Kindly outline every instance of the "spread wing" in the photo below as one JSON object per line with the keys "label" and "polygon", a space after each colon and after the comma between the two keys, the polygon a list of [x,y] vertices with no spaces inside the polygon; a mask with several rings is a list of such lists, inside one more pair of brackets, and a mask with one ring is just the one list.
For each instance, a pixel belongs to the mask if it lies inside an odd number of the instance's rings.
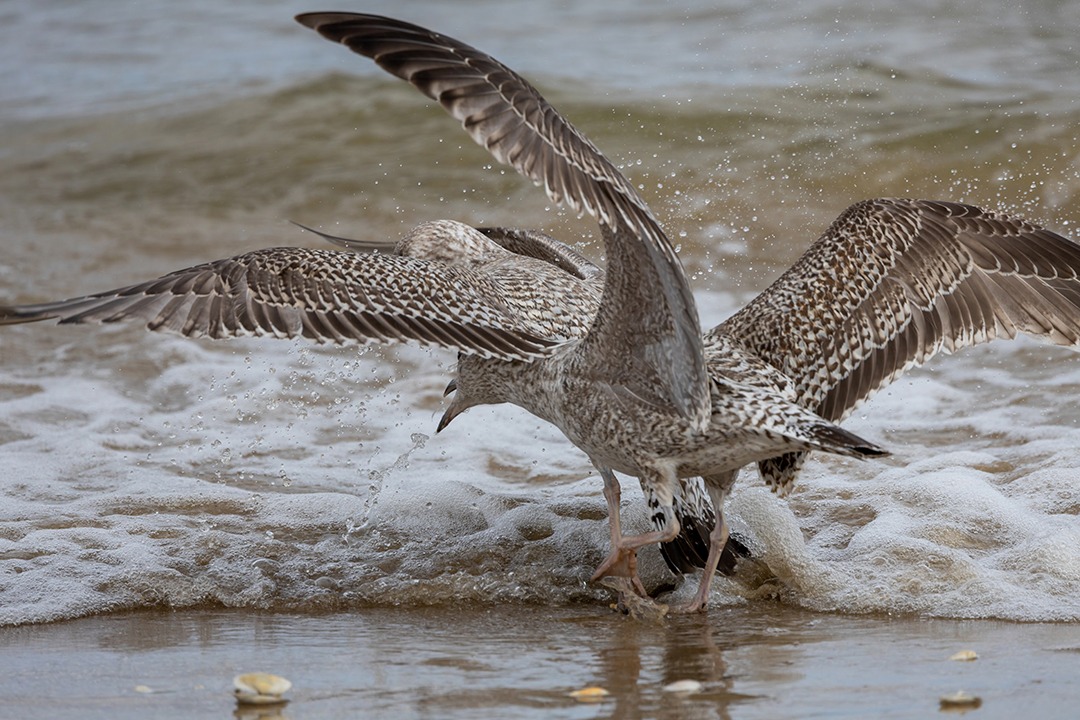
{"label": "spread wing", "polygon": [[451,38],[408,23],[376,16],[344,13],[311,13],[298,16],[297,21],[373,60],[383,69],[405,80],[442,105],[493,156],[544,187],[550,199],[596,215],[602,225],[608,261],[603,300],[584,349],[609,376],[603,379],[663,408],[705,423],[708,415],[708,393],[697,312],[685,275],[673,248],[646,205],[623,175],[524,79],[488,55]]}
{"label": "spread wing", "polygon": [[[923,364],[940,351],[947,352],[1023,332],[1059,345],[1080,346],[1080,244],[1018,218],[955,203],[915,200],[878,199],[857,203],[845,211],[795,265],[741,311],[710,332],[727,334],[792,378],[800,404],[837,423],[862,401],[912,367]],[[761,465],[767,480],[786,485],[802,461],[798,456],[784,457]]]}
{"label": "spread wing", "polygon": [[480,273],[412,257],[298,248],[271,248],[204,264],[125,288],[63,301],[21,306],[0,306],[0,325],[56,318],[65,323],[110,322],[128,319],[145,319],[148,329],[174,331],[184,335],[217,338],[243,336],[305,337],[321,342],[390,342],[410,340],[456,349],[465,353],[508,360],[526,360],[548,354],[548,350],[565,338],[547,337],[521,314],[507,309],[500,286]]}

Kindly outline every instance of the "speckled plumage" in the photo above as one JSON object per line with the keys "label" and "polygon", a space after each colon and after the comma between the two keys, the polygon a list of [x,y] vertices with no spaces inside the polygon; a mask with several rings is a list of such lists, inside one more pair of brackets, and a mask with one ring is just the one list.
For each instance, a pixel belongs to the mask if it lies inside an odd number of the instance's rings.
{"label": "speckled plumage", "polygon": [[[305,337],[320,342],[389,342],[410,340],[464,350],[482,357],[524,361],[545,355],[564,341],[583,333],[587,324],[575,320],[596,309],[584,280],[554,268],[550,263],[511,253],[473,228],[451,221],[435,221],[419,226],[401,241],[395,254],[371,254],[288,247],[264,249],[178,271],[149,282],[69,300],[0,308],[0,325],[54,318],[66,323],[113,322],[133,318],[146,319],[148,329],[175,331],[187,336],[217,338],[245,336]],[[552,295],[534,291],[538,274],[553,290]]]}
{"label": "speckled plumage", "polygon": [[[593,461],[603,475],[612,508],[611,469],[637,475],[646,489],[659,530],[652,538],[671,538],[674,496],[683,494],[675,478],[702,474],[717,511],[702,587],[689,609],[702,608],[727,532],[720,508],[740,466],[756,461],[772,487],[786,492],[809,449],[861,457],[884,452],[836,426],[859,401],[935,353],[1023,331],[1075,346],[1080,333],[1080,304],[1077,292],[1078,245],[1064,238],[1021,221],[957,204],[899,200],[864,201],[849,208],[788,272],[737,315],[706,334],[700,347],[689,334],[697,323],[692,297],[670,243],[630,184],[524,80],[495,60],[450,38],[397,21],[344,14],[311,14],[297,20],[374,61],[439,102],[479,144],[544,187],[550,197],[599,217],[609,261],[599,316],[579,346],[535,362],[523,387],[504,385],[508,399],[557,424]],[[699,362],[705,365],[709,420],[701,422]],[[647,305],[633,316],[617,316],[627,302]],[[693,498],[680,498],[688,518],[693,514]],[[622,546],[630,548],[649,538],[642,536]]]}
{"label": "speckled plumage", "polygon": [[[298,16],[299,22],[369,58],[438,101],[491,154],[543,186],[551,198],[598,217],[608,261],[606,274],[559,242],[541,235],[502,229],[480,232],[446,220],[420,226],[390,254],[359,254],[278,248],[204,265],[127,289],[58,303],[0,308],[0,324],[58,317],[71,322],[144,317],[151,327],[198,335],[274,334],[337,341],[415,340],[453,347],[461,352],[455,397],[439,428],[472,404],[512,402],[555,424],[588,455],[603,477],[612,519],[612,554],[597,573],[633,576],[636,548],[677,536],[676,503],[685,519],[707,521],[708,507],[678,480],[701,475],[716,510],[700,591],[687,609],[704,608],[712,575],[728,538],[721,508],[740,467],[757,462],[767,482],[783,492],[811,449],[863,458],[885,452],[836,425],[853,407],[908,368],[946,351],[1023,331],[1066,346],[1080,343],[1080,245],[1022,221],[950,202],[870,200],[851,206],[785,275],[733,317],[702,336],[690,287],[669,240],[630,183],[528,83],[497,61],[457,41],[406,23],[368,15],[317,13]],[[654,514],[657,531],[625,538],[618,523],[618,485],[613,470],[639,477]],[[363,250],[365,243],[338,240]]]}
{"label": "speckled plumage", "polygon": [[[681,476],[704,474],[717,487],[731,484],[717,473],[784,452],[818,449],[855,455],[880,454],[880,449],[838,428],[754,382],[729,384],[723,374],[739,375],[745,365],[760,366],[764,363],[720,342],[715,352],[706,354],[689,285],[671,243],[633,187],[605,157],[545,101],[532,86],[496,60],[451,38],[396,20],[342,13],[318,13],[299,16],[299,22],[367,57],[439,102],[480,145],[542,186],[553,200],[593,214],[600,221],[608,262],[599,309],[586,336],[519,371],[495,362],[463,357],[457,381],[457,390],[473,402],[514,402],[558,426],[589,457],[605,479],[605,492],[613,517],[613,553],[599,571],[633,575],[634,549],[652,541],[673,539],[678,529],[673,507]],[[612,469],[639,477],[661,529],[632,538],[622,538],[617,531],[618,488]]]}

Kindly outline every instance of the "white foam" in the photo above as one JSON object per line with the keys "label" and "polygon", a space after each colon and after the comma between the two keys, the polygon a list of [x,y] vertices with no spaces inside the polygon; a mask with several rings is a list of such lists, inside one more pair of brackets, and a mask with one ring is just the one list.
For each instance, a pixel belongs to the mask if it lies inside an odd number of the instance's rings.
{"label": "white foam", "polygon": [[[38,368],[4,369],[6,436],[0,520],[0,623],[58,619],[119,608],[203,603],[297,609],[357,604],[519,600],[559,602],[605,595],[585,581],[606,550],[607,532],[599,484],[584,458],[552,429],[515,408],[474,409],[434,436],[450,356],[414,348],[341,352],[262,340],[218,345],[144,334],[132,329],[97,335],[135,363],[68,352]],[[736,578],[719,582],[715,602],[743,602],[763,594],[812,609],[1041,620],[1078,620],[1080,469],[1080,430],[1035,403],[1011,404],[1016,388],[1053,404],[1053,381],[1072,372],[1022,364],[1014,373],[985,368],[987,358],[959,357],[934,372],[910,376],[851,420],[850,427],[893,448],[895,457],[875,464],[825,458],[809,463],[790,499],[775,498],[749,471],[739,481],[727,512],[756,554]],[[624,493],[628,527],[647,525],[634,481]],[[664,570],[652,550],[642,556],[648,582],[663,582]],[[72,330],[34,328],[48,335]]]}
{"label": "white foam", "polygon": [[[553,603],[607,595],[585,582],[607,547],[600,483],[584,458],[551,428],[513,408],[474,409],[434,436],[453,355],[409,348],[354,353],[269,341],[211,344],[142,333],[138,328],[41,327],[4,327],[0,344],[0,624],[56,619],[119,608],[211,602],[251,607],[304,609],[348,604],[528,600]],[[236,48],[211,34],[200,64],[179,66],[147,23],[111,24],[100,33],[64,34],[64,48],[34,46],[68,64],[24,63],[37,74],[8,73],[16,115],[41,118],[75,109],[162,105],[191,93],[193,72],[225,95],[258,78],[295,88],[253,104],[211,108],[199,133],[175,135],[194,116],[161,108],[162,123],[124,123],[122,115],[19,130],[27,151],[12,156],[12,186],[49,189],[10,197],[28,206],[5,216],[4,301],[43,298],[103,287],[168,270],[180,247],[202,261],[256,240],[257,229],[298,211],[387,233],[408,222],[419,199],[382,179],[430,188],[438,215],[461,190],[459,165],[397,167],[381,147],[377,174],[359,174],[358,160],[336,158],[312,177],[308,144],[277,165],[263,161],[283,149],[281,137],[341,137],[339,124],[312,127],[311,79],[332,65],[353,72],[378,72],[294,26],[295,41],[285,41],[263,6],[213,3],[214,12],[238,13],[247,21],[212,24],[216,32],[247,32],[245,68],[215,61]],[[1022,342],[969,351],[907,376],[848,421],[847,426],[895,451],[883,462],[812,461],[789,500],[774,498],[750,472],[737,485],[728,512],[758,554],[735,579],[719,583],[716,602],[743,602],[765,593],[804,607],[853,612],[914,612],[940,616],[1075,620],[1077,616],[1080,438],[1074,400],[1080,396],[1080,365],[1073,354]],[[896,138],[919,137],[910,97],[953,97],[932,80],[885,83],[876,100],[897,113],[879,132],[886,145],[832,143],[866,122],[834,91],[864,87],[834,70],[865,66],[796,42],[763,80],[760,62],[715,73],[691,56],[674,54],[662,73],[654,58],[616,71],[633,86],[670,88],[675,64],[692,69],[696,106],[726,108],[718,116],[683,114],[669,127],[670,102],[634,110],[642,123],[663,122],[669,142],[657,157],[650,138],[624,152],[650,159],[631,174],[645,188],[693,182],[695,197],[665,204],[694,238],[718,236],[721,271],[702,278],[702,248],[686,247],[701,284],[722,288],[728,271],[758,288],[769,266],[820,231],[802,224],[848,193],[853,172],[870,188],[896,188],[896,177],[947,171],[948,164],[924,169],[925,148],[905,160],[894,153]],[[950,188],[982,198],[1019,192],[1014,201],[1057,212],[1045,193],[1067,200],[1075,191],[1068,169],[1020,186],[978,187],[979,168],[1020,161],[1022,150],[972,148],[973,185],[912,181],[912,189]],[[516,193],[505,211],[503,171],[493,170],[464,196],[478,217],[506,223],[522,220]],[[1013,55],[995,62],[1038,68],[1022,85],[1065,88],[1079,76],[1023,43],[1012,43]],[[784,93],[785,114],[805,120],[773,136],[729,130],[777,101],[769,87],[791,87],[793,71],[806,93]],[[147,10],[161,23],[206,28],[208,4],[168,3]],[[705,325],[716,323],[749,298],[723,289],[698,294]],[[776,17],[750,9],[741,42],[776,41]],[[987,51],[967,24],[942,45],[959,61]],[[250,125],[255,108],[278,123],[236,147],[219,130]],[[1018,75],[979,85],[979,98],[1015,102]],[[637,29],[680,31],[678,14],[643,3],[650,20]],[[1035,97],[1044,117],[1072,118],[1067,92]],[[924,29],[913,24],[892,51],[896,67],[926,52],[908,42]],[[647,526],[634,481],[625,493],[627,527]],[[551,46],[518,44],[515,57],[544,69]],[[456,32],[443,5],[429,2],[416,11],[433,25]],[[623,33],[598,8],[577,31]],[[117,47],[162,49],[147,66],[115,52]],[[656,551],[648,550],[641,565],[651,583],[665,579]],[[14,19],[32,28],[55,18],[27,6]],[[611,44],[576,43],[593,68]],[[357,159],[382,140],[382,125],[373,125],[376,139],[357,137]],[[540,4],[533,11],[556,34],[559,14]],[[1035,134],[1067,142],[1056,118]],[[87,77],[115,77],[122,66],[126,82],[71,84]],[[370,120],[379,124],[399,109],[389,99]],[[398,138],[411,155],[426,157],[430,146]],[[801,21],[782,29],[788,38],[812,36]],[[679,136],[711,128],[688,152]],[[782,220],[758,223],[756,207],[767,207]],[[500,194],[488,210],[477,200],[486,188]],[[485,16],[480,27],[508,27],[504,17]],[[275,230],[260,244],[298,241]],[[275,175],[279,183],[250,188],[259,175]],[[768,249],[756,234],[762,227],[778,241]],[[737,98],[716,82],[746,85]],[[825,165],[816,146],[823,137],[831,149]],[[942,105],[914,114],[950,117]],[[146,151],[129,164],[131,140]],[[981,62],[953,62],[951,68],[991,67]],[[971,118],[957,116],[954,127],[974,129]],[[813,22],[832,26],[828,7]],[[72,6],[63,21],[81,21]]]}
{"label": "white foam", "polygon": [[[979,451],[922,447],[898,447],[908,461],[893,461],[886,467],[827,460],[809,465],[792,497],[784,502],[758,487],[743,488],[730,502],[729,512],[745,524],[758,543],[759,559],[777,580],[762,580],[778,596],[807,608],[853,612],[915,613],[951,617],[993,617],[1020,620],[1080,620],[1080,600],[1076,592],[1080,559],[1075,482],[1070,481],[1080,469],[1077,429],[1025,426],[1022,435],[1048,434],[1037,442],[995,446]],[[998,425],[989,414],[962,418],[965,423],[975,419],[981,429]],[[737,596],[764,590],[732,583],[727,591]],[[925,419],[927,397],[911,404],[912,411]],[[1044,447],[1056,450],[1045,460],[1036,459]]]}

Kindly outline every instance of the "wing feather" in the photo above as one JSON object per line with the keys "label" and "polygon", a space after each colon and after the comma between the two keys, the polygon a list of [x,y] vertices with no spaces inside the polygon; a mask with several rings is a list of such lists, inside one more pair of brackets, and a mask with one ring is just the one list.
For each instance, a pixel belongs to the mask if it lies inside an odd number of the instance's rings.
{"label": "wing feather", "polygon": [[583,352],[592,356],[592,365],[604,372],[606,358],[618,353],[621,364],[603,381],[626,386],[634,394],[662,408],[689,417],[704,425],[708,418],[709,398],[697,311],[685,273],[669,240],[629,181],[529,83],[497,60],[459,41],[411,24],[379,16],[344,13],[310,13],[297,16],[298,22],[368,58],[441,104],[484,149],[545,189],[550,199],[596,216],[603,227],[608,260],[603,297]]}
{"label": "wing feather", "polygon": [[850,207],[787,273],[733,317],[712,331],[729,333],[795,380],[800,403],[815,409],[832,393],[833,399],[824,417],[838,422],[859,403],[912,366],[924,363],[941,350],[948,352],[1024,332],[1059,345],[1080,346],[1080,244],[1020,219],[955,203],[883,199],[862,202]]}
{"label": "wing feather", "polygon": [[[860,202],[847,209],[793,267],[736,315],[709,332],[727,334],[786,374],[795,383],[798,402],[837,423],[862,402],[912,366],[921,365],[937,354],[1024,333],[1058,345],[1080,347],[1080,244],[1020,219],[957,203],[917,200],[878,199]],[[761,463],[767,482],[787,487],[802,461],[795,455]]]}
{"label": "wing feather", "polygon": [[522,313],[508,310],[497,279],[470,270],[412,257],[297,248],[271,248],[201,265],[130,287],[64,301],[20,306],[0,306],[0,325],[56,318],[65,323],[107,322],[142,318],[149,329],[216,338],[247,335],[300,336],[320,342],[393,342],[411,340],[453,348],[465,353],[509,360],[526,360],[544,355],[565,338],[548,336],[549,326],[532,325]]}

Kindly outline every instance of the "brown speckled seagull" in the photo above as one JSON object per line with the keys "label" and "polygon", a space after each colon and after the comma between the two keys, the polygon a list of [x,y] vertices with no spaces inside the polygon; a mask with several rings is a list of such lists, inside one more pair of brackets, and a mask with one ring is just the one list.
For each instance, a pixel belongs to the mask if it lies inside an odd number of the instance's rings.
{"label": "brown speckled seagull", "polygon": [[[549,197],[598,218],[608,259],[604,275],[559,242],[520,231],[478,231],[448,220],[420,226],[390,255],[276,248],[203,265],[126,289],[62,302],[0,308],[0,324],[58,318],[65,322],[144,318],[150,328],[214,337],[255,334],[360,342],[414,340],[455,348],[461,353],[454,398],[442,425],[471,404],[513,402],[556,425],[589,456],[603,478],[611,514],[612,551],[596,574],[634,578],[636,549],[676,538],[680,525],[673,507],[682,478],[702,476],[716,512],[702,582],[686,610],[702,610],[728,533],[721,509],[739,468],[756,462],[772,487],[786,491],[809,450],[859,457],[880,456],[885,451],[836,425],[855,405],[914,365],[946,351],[1023,331],[1066,346],[1080,344],[1080,245],[1020,220],[949,202],[869,200],[849,208],[787,273],[734,317],[702,336],[690,287],[670,242],[628,180],[524,80],[491,57],[448,37],[396,20],[342,12],[299,15],[299,22],[367,57],[435,99],[497,158],[543,186]],[[619,530],[617,471],[638,477],[647,492],[657,530],[629,537]]]}

